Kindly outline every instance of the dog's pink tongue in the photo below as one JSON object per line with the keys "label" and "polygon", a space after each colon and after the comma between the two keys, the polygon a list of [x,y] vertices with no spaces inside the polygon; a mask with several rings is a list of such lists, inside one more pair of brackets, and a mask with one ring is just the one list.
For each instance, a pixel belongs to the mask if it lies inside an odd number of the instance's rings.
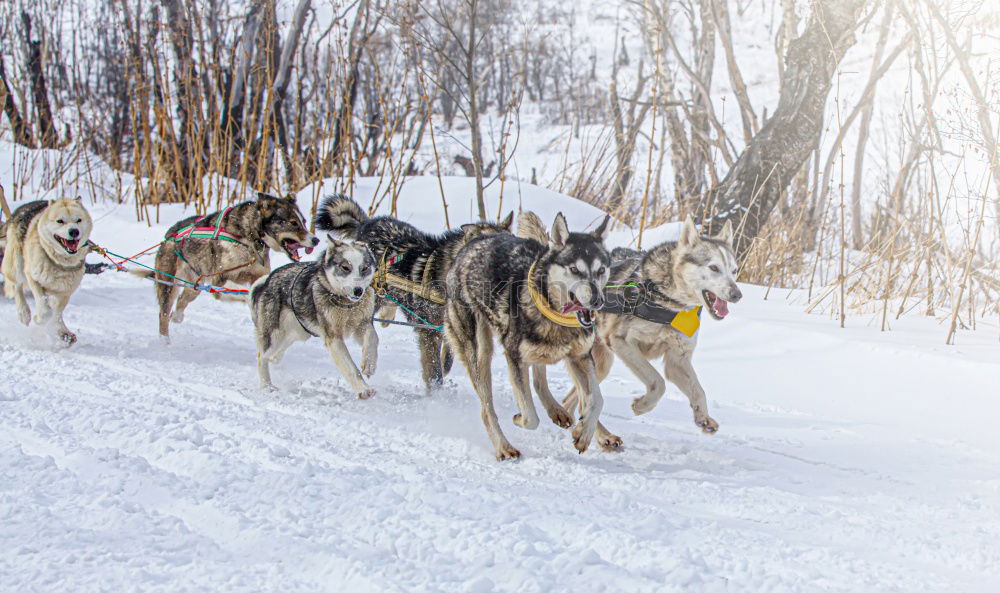
{"label": "dog's pink tongue", "polygon": [[569,303],[565,304],[562,310],[562,314],[566,314],[581,311],[587,310],[585,307],[573,301]]}
{"label": "dog's pink tongue", "polygon": [[713,303],[712,307],[715,314],[719,317],[724,317],[728,315],[728,302],[722,299],[717,297]]}
{"label": "dog's pink tongue", "polygon": [[305,250],[306,254],[310,254],[313,252],[314,248],[315,247],[306,247]]}

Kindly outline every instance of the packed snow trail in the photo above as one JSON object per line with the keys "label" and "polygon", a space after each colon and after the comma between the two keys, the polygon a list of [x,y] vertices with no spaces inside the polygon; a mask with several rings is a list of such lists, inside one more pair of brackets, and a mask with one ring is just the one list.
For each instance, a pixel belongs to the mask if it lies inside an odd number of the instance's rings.
{"label": "packed snow trail", "polygon": [[[604,385],[604,423],[626,441],[623,451],[575,453],[569,433],[545,421],[533,432],[512,426],[515,408],[501,355],[493,360],[496,400],[504,431],[526,457],[517,462],[497,463],[481,423],[478,401],[459,363],[439,393],[424,394],[413,331],[402,327],[381,328],[376,398],[359,402],[341,379],[318,339],[293,346],[272,372],[279,394],[258,391],[251,321],[245,304],[200,297],[172,330],[172,345],[159,342],[152,282],[111,271],[86,278],[66,309],[66,321],[80,341],[68,350],[37,328],[20,326],[11,301],[0,302],[0,591],[81,593],[100,591],[562,592],[867,591],[994,593],[1000,589],[1000,400],[996,395],[1000,369],[995,326],[960,334],[958,347],[942,346],[944,329],[932,319],[904,319],[884,334],[868,318],[851,317],[846,330],[775,293],[744,285],[745,297],[723,322],[704,320],[695,362],[721,433],[706,437],[694,425],[686,399],[671,387],[654,412],[635,418],[628,406],[643,388],[619,362]],[[133,205],[88,204],[95,219],[94,241],[121,253],[135,253],[155,242],[169,224],[191,213],[165,204],[153,229],[134,222]],[[547,221],[562,210],[576,229],[601,219],[591,206],[539,188],[523,187],[508,207],[532,208]],[[438,191],[436,178],[410,178],[399,203],[415,205],[404,217],[423,229],[442,228],[439,211],[416,207]],[[472,218],[469,179],[445,180],[454,219]],[[554,394],[564,394],[571,384],[561,368],[550,373]],[[355,191],[369,197],[378,180],[359,180]],[[645,241],[664,240],[672,229],[660,228]],[[628,244],[628,230],[617,232],[611,243]],[[299,196],[305,212],[311,188]]]}
{"label": "packed snow trail", "polygon": [[[782,301],[765,301],[753,286],[727,320],[704,323],[696,363],[721,431],[712,437],[698,433],[685,400],[674,390],[647,416],[633,418],[628,405],[642,388],[619,363],[605,384],[605,423],[626,441],[621,452],[576,454],[568,432],[545,422],[533,433],[512,426],[514,407],[501,356],[494,362],[494,382],[505,431],[526,457],[514,463],[495,462],[479,418],[478,403],[459,365],[443,391],[424,395],[414,340],[408,328],[382,328],[375,399],[355,400],[318,340],[294,346],[273,373],[279,394],[257,391],[252,326],[244,304],[201,297],[166,346],[159,342],[151,283],[127,274],[88,275],[66,312],[67,325],[79,334],[79,344],[66,350],[36,329],[19,326],[11,302],[0,299],[0,574],[4,590],[17,591],[549,591],[998,591],[1000,583],[1000,440],[993,431],[1000,407],[994,391],[1000,370],[994,345],[938,347],[923,324],[887,335],[864,327],[845,332]],[[562,371],[552,373],[554,393],[565,393],[569,380]]]}

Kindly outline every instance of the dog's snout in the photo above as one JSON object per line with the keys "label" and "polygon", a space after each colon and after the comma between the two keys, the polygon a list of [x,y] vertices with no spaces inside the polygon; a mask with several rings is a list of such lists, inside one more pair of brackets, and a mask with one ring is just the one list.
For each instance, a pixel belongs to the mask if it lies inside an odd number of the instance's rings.
{"label": "dog's snout", "polygon": [[366,290],[362,287],[355,287],[353,291],[354,297],[358,298],[362,297],[365,291]]}
{"label": "dog's snout", "polygon": [[78,237],[80,233],[79,229],[75,228],[71,228],[68,232],[70,238],[74,238],[74,239]]}
{"label": "dog's snout", "polygon": [[320,243],[320,239],[318,237],[314,236],[313,236],[310,242],[311,245],[314,246],[318,245]]}
{"label": "dog's snout", "polygon": [[605,304],[605,300],[603,294],[597,287],[592,285],[591,287],[592,295],[591,299],[590,308],[595,310],[603,308]]}
{"label": "dog's snout", "polygon": [[743,295],[739,288],[735,285],[732,285],[729,292],[729,297],[727,300],[732,303],[735,303],[741,300]]}

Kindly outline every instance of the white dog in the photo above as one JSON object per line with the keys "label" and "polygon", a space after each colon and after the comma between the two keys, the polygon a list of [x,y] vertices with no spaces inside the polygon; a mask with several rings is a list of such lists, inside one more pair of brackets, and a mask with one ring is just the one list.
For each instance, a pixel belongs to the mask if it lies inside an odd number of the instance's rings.
{"label": "white dog", "polygon": [[33,319],[26,298],[26,289],[30,289],[35,301],[34,322],[39,325],[52,323],[56,326],[59,337],[70,345],[76,342],[77,336],[67,328],[63,320],[63,312],[71,296],[79,286],[85,271],[85,258],[90,249],[88,241],[93,225],[91,217],[82,204],[82,200],[78,198],[49,201],[35,201],[27,203],[15,210],[7,224],[7,244],[1,268],[5,278],[4,290],[6,295],[14,299],[20,321],[26,325]]}

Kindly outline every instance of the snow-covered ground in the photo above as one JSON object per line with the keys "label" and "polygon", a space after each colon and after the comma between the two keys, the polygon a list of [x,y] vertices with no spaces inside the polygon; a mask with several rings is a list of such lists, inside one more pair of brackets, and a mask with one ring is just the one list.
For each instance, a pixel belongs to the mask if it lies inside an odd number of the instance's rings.
{"label": "snow-covered ground", "polygon": [[[567,432],[545,423],[532,433],[512,426],[514,407],[501,356],[493,362],[498,405],[507,434],[526,456],[520,462],[496,463],[479,418],[478,403],[459,364],[440,393],[423,394],[412,331],[398,327],[382,328],[376,398],[357,401],[317,340],[295,346],[273,372],[279,394],[257,391],[252,326],[244,304],[200,298],[166,347],[158,341],[151,284],[130,274],[87,276],[65,314],[80,342],[68,350],[55,345],[40,329],[19,326],[11,303],[0,298],[0,591],[226,591],[436,592],[679,591],[995,592],[1000,589],[1000,413],[1000,353],[995,326],[961,334],[958,347],[943,346],[944,331],[933,319],[905,318],[886,333],[856,317],[846,331],[778,295],[750,285],[728,319],[704,324],[695,363],[722,431],[711,437],[697,431],[685,399],[673,389],[654,412],[634,418],[628,405],[642,387],[619,363],[605,384],[605,423],[626,441],[622,452],[576,454]],[[94,240],[127,254],[151,244],[182,211],[165,206],[160,228],[136,224],[132,205],[97,204]],[[400,200],[402,215],[431,229],[440,218],[436,180],[414,180]],[[580,227],[597,219],[590,207],[553,193],[522,187],[523,206],[551,214],[569,209],[571,226]],[[452,221],[468,220],[466,182],[449,182]],[[555,393],[565,392],[570,382],[562,370],[551,374]],[[613,240],[626,244],[630,234],[621,230]],[[374,186],[362,180],[359,198]]]}

